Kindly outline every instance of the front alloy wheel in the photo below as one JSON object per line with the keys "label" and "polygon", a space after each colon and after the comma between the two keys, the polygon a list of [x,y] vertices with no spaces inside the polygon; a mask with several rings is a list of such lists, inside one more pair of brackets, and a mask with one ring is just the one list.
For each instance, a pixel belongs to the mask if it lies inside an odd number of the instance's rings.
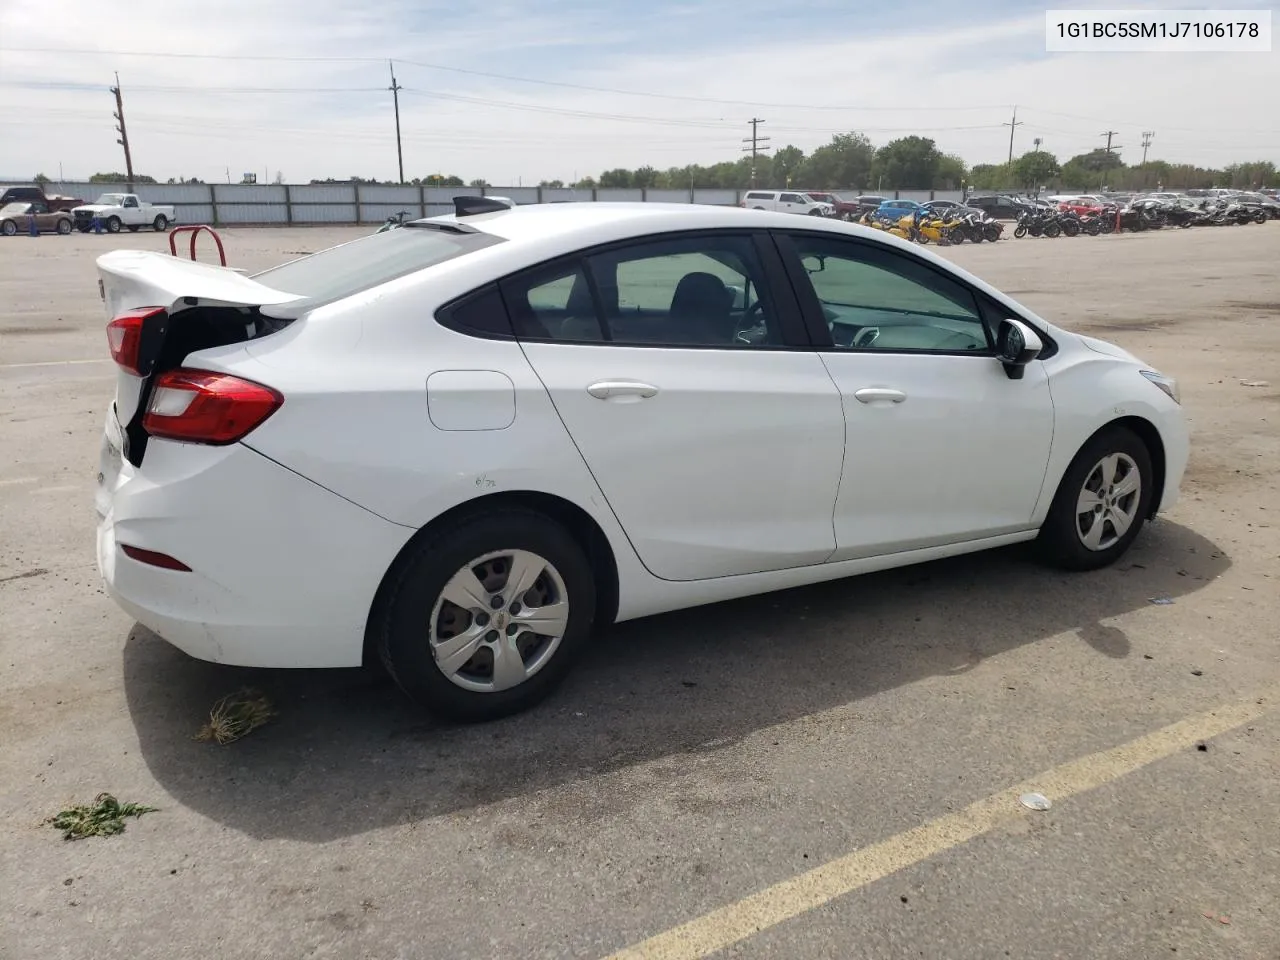
{"label": "front alloy wheel", "polygon": [[1037,540],[1037,547],[1044,561],[1067,570],[1092,570],[1110,565],[1129,549],[1151,511],[1155,483],[1151,455],[1143,440],[1124,425],[1112,425],[1098,432],[1079,451],[1062,478]]}
{"label": "front alloy wheel", "polygon": [[1122,540],[1136,520],[1142,492],[1142,479],[1138,466],[1131,457],[1123,453],[1115,453],[1103,457],[1088,474],[1077,500],[1076,513],[1077,535],[1086,549],[1093,551],[1106,551]]}

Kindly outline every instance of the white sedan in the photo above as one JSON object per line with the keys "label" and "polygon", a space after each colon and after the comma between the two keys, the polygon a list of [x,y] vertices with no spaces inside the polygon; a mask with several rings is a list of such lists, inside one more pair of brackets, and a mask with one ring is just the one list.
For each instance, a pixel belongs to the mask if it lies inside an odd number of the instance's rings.
{"label": "white sedan", "polygon": [[487,719],[529,707],[552,691],[601,624],[1036,539],[1045,560],[1076,571],[1106,566],[1129,549],[1145,520],[1175,503],[1189,451],[1177,383],[1115,346],[1061,329],[936,255],[884,233],[821,218],[707,206],[591,203],[520,206],[459,197],[456,212],[344,244],[254,275],[147,252],[113,251],[98,260],[119,384],[106,420],[97,493],[99,566],[111,596],[134,618],[195,658],[254,667],[348,667],[379,657],[403,689],[429,710],[457,719]]}

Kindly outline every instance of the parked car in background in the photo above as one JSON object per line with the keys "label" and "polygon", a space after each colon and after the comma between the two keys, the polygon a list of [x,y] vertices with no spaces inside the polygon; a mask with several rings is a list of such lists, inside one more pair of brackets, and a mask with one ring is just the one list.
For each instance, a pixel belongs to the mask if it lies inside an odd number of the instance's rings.
{"label": "parked car in background", "polygon": [[915,201],[904,199],[884,200],[877,209],[877,214],[884,217],[901,217],[924,211],[924,205]]}
{"label": "parked car in background", "polygon": [[20,202],[43,203],[49,212],[68,211],[85,202],[81,199],[55,194],[47,194],[42,186],[17,186],[5,188],[0,195],[0,208],[12,202]]}
{"label": "parked car in background", "polygon": [[746,193],[740,205],[747,208],[819,216],[831,216],[834,212],[833,205],[819,201],[802,192],[788,191],[753,190]]}
{"label": "parked car in background", "polygon": [[95,496],[98,567],[110,596],[134,619],[195,658],[261,668],[355,667],[371,657],[427,710],[466,721],[494,718],[537,704],[563,679],[600,627],[663,612],[1032,540],[1045,562],[1078,572],[1108,566],[1125,554],[1148,519],[1176,503],[1190,445],[1176,382],[1117,346],[1055,326],[982,280],[904,239],[832,219],[700,205],[596,203],[530,205],[414,221],[251,275],[154,252],[118,249],[97,259],[117,384],[105,413]]}
{"label": "parked car in background", "polygon": [[0,207],[0,235],[11,236],[21,232],[29,232],[33,219],[39,232],[55,232],[61,234],[70,234],[72,227],[72,216],[64,211],[49,211],[43,203],[35,202],[12,202]]}
{"label": "parked car in background", "polygon": [[833,211],[833,215],[841,219],[850,220],[856,219],[861,213],[861,207],[857,200],[847,200],[835,193],[825,192],[805,191],[806,195],[818,202],[831,204]]}
{"label": "parked car in background", "polygon": [[1015,220],[1024,212],[1028,212],[1034,209],[1032,205],[1004,194],[996,195],[989,194],[970,196],[967,201],[968,206],[982,210],[995,219]]}
{"label": "parked car in background", "polygon": [[118,233],[123,227],[134,233],[146,225],[158,232],[163,232],[175,219],[175,208],[170,205],[158,205],[142,202],[136,194],[123,194],[111,193],[101,195],[95,203],[75,207],[72,211],[77,229],[85,233],[91,229],[94,219],[98,220],[109,233]]}

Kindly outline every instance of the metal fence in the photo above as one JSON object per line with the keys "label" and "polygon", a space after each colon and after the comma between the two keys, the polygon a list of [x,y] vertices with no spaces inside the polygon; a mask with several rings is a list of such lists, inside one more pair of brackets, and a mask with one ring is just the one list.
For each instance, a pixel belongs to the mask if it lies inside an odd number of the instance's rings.
{"label": "metal fence", "polygon": [[[412,219],[452,213],[455,196],[480,194],[507,197],[518,204],[606,201],[689,203],[715,205],[738,205],[747,190],[708,188],[687,189],[506,187],[493,186],[482,188],[340,183],[296,184],[135,184],[133,191],[124,183],[94,183],[69,181],[45,183],[46,193],[77,197],[89,204],[105,193],[134,192],[145,202],[174,205],[177,224],[243,225],[377,224],[404,210]],[[961,200],[960,191],[901,190],[881,191],[879,195],[921,201],[933,199]]]}

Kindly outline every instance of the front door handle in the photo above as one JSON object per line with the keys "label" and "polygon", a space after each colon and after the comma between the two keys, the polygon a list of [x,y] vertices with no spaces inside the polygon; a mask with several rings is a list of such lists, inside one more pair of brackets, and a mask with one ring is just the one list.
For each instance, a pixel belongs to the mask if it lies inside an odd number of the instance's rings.
{"label": "front door handle", "polygon": [[854,395],[856,399],[863,403],[902,403],[906,398],[906,394],[902,391],[890,388],[868,387],[857,390]]}
{"label": "front door handle", "polygon": [[592,397],[603,400],[631,401],[653,397],[658,391],[657,387],[643,382],[627,380],[608,380],[594,383],[587,387],[587,391]]}

